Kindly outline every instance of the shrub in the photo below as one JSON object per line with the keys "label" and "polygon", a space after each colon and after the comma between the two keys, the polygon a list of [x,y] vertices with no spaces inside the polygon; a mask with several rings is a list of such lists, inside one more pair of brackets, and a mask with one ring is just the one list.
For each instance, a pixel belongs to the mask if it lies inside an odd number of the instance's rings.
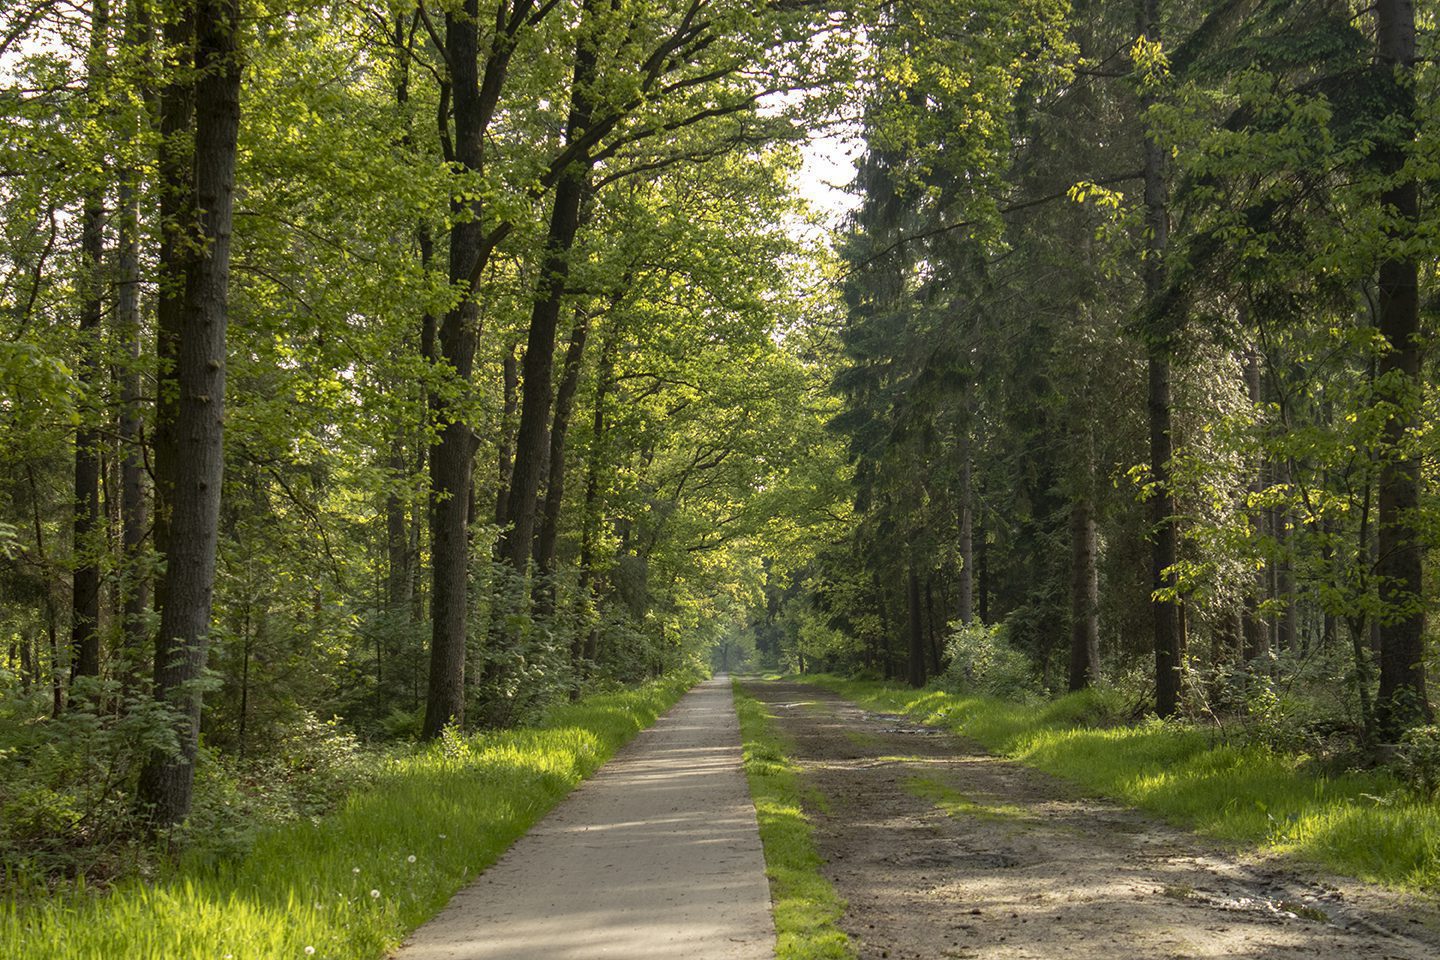
{"label": "shrub", "polygon": [[1440,725],[1431,724],[1414,728],[1405,733],[1396,749],[1395,767],[1398,774],[1408,787],[1425,799],[1434,798],[1440,791]]}
{"label": "shrub", "polygon": [[1008,698],[1025,698],[1040,692],[1028,657],[1007,643],[1007,630],[1004,624],[987,625],[975,622],[968,625],[953,625],[946,647],[948,666],[941,678],[942,685],[953,690],[981,691]]}

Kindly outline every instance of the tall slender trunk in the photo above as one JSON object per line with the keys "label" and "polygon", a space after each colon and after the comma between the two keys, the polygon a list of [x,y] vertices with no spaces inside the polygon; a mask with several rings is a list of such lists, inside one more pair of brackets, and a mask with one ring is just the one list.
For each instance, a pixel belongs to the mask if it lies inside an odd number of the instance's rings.
{"label": "tall slender trunk", "polygon": [[[554,353],[557,326],[569,274],[570,255],[580,223],[592,162],[583,150],[561,174],[557,182],[540,275],[537,281],[523,366],[523,394],[516,443],[515,463],[507,509],[512,528],[505,541],[503,554],[519,574],[525,574],[530,563],[536,528],[537,500],[544,462],[549,453],[549,430],[552,408]],[[576,42],[565,143],[572,146],[583,139],[593,121],[593,104],[589,96],[598,65],[598,37],[593,35],[592,0],[583,0],[579,36]]]}
{"label": "tall slender trunk", "polygon": [[[87,189],[83,206],[81,236],[83,299],[79,319],[79,383],[88,405],[81,410],[75,445],[72,549],[74,558],[71,622],[71,679],[100,674],[100,543],[96,542],[105,525],[101,510],[100,485],[102,439],[99,418],[102,405],[99,400],[103,367],[100,357],[104,284],[105,189],[98,182]],[[94,0],[91,9],[91,30],[88,59],[87,100],[97,115],[104,109],[109,20],[108,0]]]}
{"label": "tall slender trunk", "polygon": [[518,407],[518,364],[516,354],[518,344],[509,344],[502,360],[502,379],[503,401],[502,420],[498,449],[498,481],[494,515],[496,527],[504,527],[508,522],[508,498],[513,475],[514,420]]}
{"label": "tall slender trunk", "polygon": [[[527,346],[522,368],[523,396],[517,433],[514,469],[506,510],[513,529],[506,535],[504,555],[518,573],[525,573],[532,557],[539,488],[550,439],[549,430],[553,399],[552,387],[556,331],[569,270],[569,255],[579,226],[582,197],[588,177],[588,162],[579,162],[558,183],[548,233],[544,263],[530,322]],[[588,105],[582,111],[572,108],[572,140],[588,120]]]}
{"label": "tall slender trunk", "polygon": [[959,524],[959,548],[960,560],[959,583],[959,618],[961,623],[968,626],[973,618],[974,574],[972,465],[970,428],[968,420],[962,428]]}
{"label": "tall slender trunk", "polygon": [[396,613],[407,610],[410,604],[413,581],[411,573],[413,558],[410,551],[410,532],[405,509],[411,500],[408,489],[398,486],[405,483],[408,463],[402,437],[398,434],[392,438],[389,466],[392,488],[387,492],[385,505],[387,566],[386,601],[389,611]]}
{"label": "tall slender trunk", "polygon": [[[176,431],[180,393],[178,370],[181,337],[185,326],[187,276],[196,257],[194,179],[192,172],[193,152],[190,138],[194,117],[196,86],[190,71],[194,64],[195,15],[193,6],[186,5],[162,18],[162,43],[178,57],[179,69],[170,71],[159,94],[160,135],[157,159],[157,186],[160,227],[156,313],[156,390],[153,447],[153,502],[152,543],[161,559],[169,557],[175,478],[179,458]],[[163,575],[155,580],[153,601],[157,612],[164,611],[166,582]]]}
{"label": "tall slender trunk", "polygon": [[976,604],[978,620],[982,624],[991,623],[989,606],[990,588],[990,577],[988,536],[982,523],[978,540],[978,545],[975,549],[976,557],[976,570],[975,587],[977,594]]}
{"label": "tall slender trunk", "polygon": [[[477,443],[473,430],[453,408],[453,404],[437,396],[432,401],[440,438],[429,458],[431,489],[432,635],[423,737],[436,738],[447,724],[463,722],[468,600],[469,546],[468,527],[473,461]],[[484,159],[484,134],[488,121],[479,78],[478,2],[466,0],[462,10],[446,14],[446,49],[451,71],[454,107],[454,161],[468,171],[481,171]],[[471,290],[445,314],[437,334],[438,352],[459,384],[468,384],[472,376],[479,324],[479,306]],[[453,286],[464,283],[473,273],[483,253],[484,223],[470,204],[458,199],[453,206],[458,218],[450,228],[449,278]]]}
{"label": "tall slender trunk", "polygon": [[[119,417],[121,516],[121,620],[123,683],[126,693],[135,687],[142,672],[148,636],[149,576],[144,564],[144,546],[149,519],[145,482],[141,364],[142,351],[140,279],[140,167],[137,158],[121,174],[117,206],[117,281],[115,319],[120,405]],[[127,7],[126,44],[141,51],[141,61],[150,63],[151,28],[146,0],[130,0]],[[127,131],[128,148],[137,149],[144,108],[130,110]],[[149,100],[149,91],[143,88],[137,94],[142,103]]]}
{"label": "tall slender trunk", "polygon": [[[1276,619],[1276,645],[1283,651],[1294,654],[1298,649],[1298,612],[1294,565],[1292,557],[1293,550],[1290,509],[1283,505],[1277,505],[1273,515],[1273,520],[1278,556],[1275,568],[1275,598],[1280,604]],[[1276,481],[1283,487],[1287,487],[1291,481],[1291,464],[1283,459],[1276,462]]]}
{"label": "tall slender trunk", "polygon": [[[1379,267],[1379,331],[1388,348],[1380,360],[1379,394],[1391,404],[1384,426],[1384,443],[1378,493],[1378,577],[1385,616],[1380,622],[1380,669],[1377,717],[1382,734],[1389,739],[1432,715],[1427,696],[1424,664],[1423,548],[1420,535],[1421,456],[1406,447],[1408,435],[1415,429],[1422,385],[1417,262],[1413,254],[1389,253]],[[1381,205],[1394,213],[1396,221],[1388,232],[1390,241],[1403,242],[1413,234],[1419,214],[1419,184],[1412,178],[1395,180],[1405,166],[1407,145],[1413,141],[1417,112],[1414,72],[1416,53],[1414,0],[1377,0],[1377,68],[1390,95],[1390,117],[1400,119],[1402,133],[1394,140],[1380,143],[1375,152],[1382,174],[1394,181],[1382,194]]]}
{"label": "tall slender trunk", "polygon": [[[1176,503],[1170,487],[1170,463],[1173,457],[1171,377],[1171,345],[1173,333],[1165,328],[1172,320],[1168,317],[1153,317],[1147,335],[1148,413],[1150,438],[1151,508],[1152,536],[1152,592],[1173,592],[1177,586],[1173,568],[1178,559],[1178,530]],[[1147,312],[1155,309],[1166,287],[1166,274],[1163,260],[1168,242],[1169,222],[1166,154],[1163,146],[1148,129],[1144,141],[1144,188],[1146,243],[1144,278]],[[1173,716],[1179,708],[1185,639],[1177,598],[1151,598],[1156,670],[1156,712],[1161,717]],[[1160,43],[1158,0],[1142,0],[1142,33],[1149,43]],[[1142,108],[1148,112],[1159,100],[1149,85],[1142,97]]]}
{"label": "tall slender trunk", "polygon": [[140,793],[153,823],[164,826],[184,819],[190,811],[202,698],[194,683],[204,674],[208,648],[222,479],[228,283],[242,65],[239,55],[239,0],[197,0],[195,7],[195,70],[194,192],[201,243],[186,275],[184,319],[175,371],[178,389],[173,430],[177,453],[162,615],[155,661],[155,695],[180,710],[179,753],[153,752],[141,774]]}
{"label": "tall slender trunk", "polygon": [[1096,529],[1092,500],[1087,491],[1072,499],[1070,519],[1071,553],[1071,639],[1069,655],[1068,689],[1074,691],[1084,689],[1099,679],[1098,580],[1096,557]]}
{"label": "tall slender trunk", "polygon": [[[587,472],[582,521],[580,556],[580,594],[583,601],[598,607],[594,586],[596,580],[594,546],[599,524],[600,475],[605,456],[607,419],[606,406],[612,384],[614,356],[618,340],[618,330],[612,322],[603,341],[596,376],[596,387],[592,419],[591,444],[587,461]],[[598,609],[592,612],[595,619],[578,652],[585,662],[593,663],[598,653],[599,628]]]}
{"label": "tall slender trunk", "polygon": [[926,681],[926,666],[919,578],[915,563],[912,559],[908,569],[907,587],[908,629],[907,682],[914,688],[923,687]]}
{"label": "tall slender trunk", "polygon": [[548,477],[540,527],[535,549],[537,566],[543,576],[554,572],[559,526],[565,483],[565,445],[579,383],[590,324],[590,316],[581,310],[577,315],[562,370],[562,377],[557,391],[553,421],[550,434],[550,452],[548,460]]}
{"label": "tall slender trunk", "polygon": [[[1267,591],[1267,570],[1262,566],[1245,587],[1243,598],[1243,659],[1252,671],[1269,672],[1269,624],[1260,611],[1260,604]],[[1247,356],[1244,370],[1248,396],[1253,407],[1258,411],[1261,398],[1260,367],[1258,357],[1252,350]],[[1248,495],[1252,498],[1258,497],[1263,488],[1264,456],[1257,454],[1249,467]],[[1264,512],[1258,507],[1249,507],[1248,512],[1250,526],[1257,536],[1263,532]]]}
{"label": "tall slender trunk", "polygon": [[933,576],[926,576],[924,591],[924,606],[926,630],[925,635],[926,645],[930,658],[930,669],[931,675],[938,675],[941,671],[942,651],[936,621],[933,585]]}

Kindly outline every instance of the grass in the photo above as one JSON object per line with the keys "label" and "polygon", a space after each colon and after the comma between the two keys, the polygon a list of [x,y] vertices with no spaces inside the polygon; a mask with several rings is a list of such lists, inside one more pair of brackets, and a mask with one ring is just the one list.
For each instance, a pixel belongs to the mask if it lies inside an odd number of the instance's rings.
{"label": "grass", "polygon": [[963,817],[968,816],[991,821],[1023,822],[1033,818],[1021,808],[1006,804],[988,805],[975,800],[956,790],[931,778],[917,775],[909,778],[901,784],[908,793],[932,804],[950,817]]}
{"label": "grass", "polygon": [[903,715],[965,735],[992,751],[1063,778],[1086,790],[1156,814],[1173,823],[1250,848],[1295,856],[1338,873],[1400,889],[1440,894],[1440,804],[1415,798],[1384,772],[1360,772],[1331,776],[1315,769],[1305,758],[1255,746],[1227,745],[1202,729],[1158,721],[1135,726],[1096,726],[1089,721],[1100,712],[1102,692],[1082,692],[1040,704],[1019,704],[980,695],[962,695],[826,676],[803,677],[870,709]]}
{"label": "grass", "polygon": [[12,900],[0,905],[0,955],[51,960],[189,960],[267,960],[273,958],[364,960],[381,956],[437,911],[583,778],[593,772],[638,731],[649,725],[693,684],[694,677],[675,677],[557,707],[537,727],[446,739],[395,763],[377,784],[350,797],[336,812],[315,822],[303,821],[265,834],[245,859],[220,866],[182,865],[175,875],[154,883],[127,880],[99,896],[79,888],[41,902]]}
{"label": "grass", "polygon": [[790,759],[763,704],[745,694],[743,686],[735,680],[734,693],[744,745],[744,766],[756,809],[770,884],[777,937],[776,960],[847,960],[856,956],[845,933],[836,925],[846,904],[820,872],[822,861],[813,841],[813,829],[803,812],[807,798],[796,767]]}

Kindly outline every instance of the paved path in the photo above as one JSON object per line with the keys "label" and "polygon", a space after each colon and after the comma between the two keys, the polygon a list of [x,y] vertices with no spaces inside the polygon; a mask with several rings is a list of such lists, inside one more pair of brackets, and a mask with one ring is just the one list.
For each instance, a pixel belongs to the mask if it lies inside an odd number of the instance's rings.
{"label": "paved path", "polygon": [[742,768],[738,726],[728,678],[718,677],[697,686],[651,728],[641,733],[590,780],[582,784],[404,946],[395,960],[588,960],[602,957],[629,960],[771,960],[775,946],[769,894],[755,814]]}

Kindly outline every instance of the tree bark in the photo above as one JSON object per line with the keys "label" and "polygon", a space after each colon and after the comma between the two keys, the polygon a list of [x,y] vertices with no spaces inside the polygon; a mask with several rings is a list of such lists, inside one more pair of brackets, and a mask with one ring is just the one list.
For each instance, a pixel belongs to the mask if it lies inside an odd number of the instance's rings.
{"label": "tree bark", "polygon": [[[1254,575],[1250,583],[1246,585],[1243,600],[1243,659],[1252,671],[1260,670],[1269,673],[1269,624],[1260,611],[1261,598],[1267,594],[1267,573],[1263,566]],[[1245,376],[1249,400],[1258,412],[1261,396],[1259,357],[1252,351],[1246,357]],[[1258,497],[1263,488],[1264,457],[1257,455],[1250,467],[1250,479],[1247,489],[1251,498]],[[1259,536],[1264,520],[1264,512],[1256,506],[1248,509],[1250,526]]]}
{"label": "tree bark", "polygon": [[[589,177],[590,160],[583,156],[575,160],[557,182],[541,273],[532,310],[523,367],[523,393],[516,439],[516,453],[507,511],[512,527],[506,537],[503,554],[518,573],[525,575],[530,563],[536,528],[538,495],[544,461],[549,451],[549,428],[553,402],[552,387],[556,330],[569,273],[570,254],[580,223],[582,203]],[[594,44],[582,35],[577,47],[566,143],[573,144],[583,136],[591,121],[592,108],[587,92],[593,81],[597,57]]]}
{"label": "tree bark", "polygon": [[[438,737],[448,723],[463,723],[465,662],[468,615],[469,538],[467,525],[476,439],[470,425],[459,418],[452,404],[436,396],[432,402],[440,438],[430,456],[432,589],[431,596],[432,641],[423,735],[427,739]],[[446,54],[450,65],[454,105],[454,161],[467,171],[480,172],[484,163],[484,133],[489,121],[478,68],[479,44],[477,0],[466,0],[462,10],[445,15]],[[462,300],[445,314],[437,334],[439,356],[459,383],[470,384],[478,336],[479,308],[472,291],[467,290]],[[449,278],[453,286],[468,282],[483,255],[484,224],[473,204],[458,199],[451,205],[458,217],[450,229]]]}
{"label": "tree bark", "polygon": [[513,475],[514,418],[518,407],[518,366],[516,354],[517,344],[509,344],[502,361],[503,412],[498,453],[498,482],[494,515],[496,527],[504,527],[508,522],[508,498]]}
{"label": "tree bark", "polygon": [[913,559],[908,568],[907,588],[908,632],[907,680],[910,686],[917,689],[923,687],[926,681],[926,666],[919,577]]}
{"label": "tree bark", "polygon": [[[137,164],[122,173],[118,197],[117,283],[115,325],[119,369],[120,411],[119,416],[122,568],[121,581],[122,684],[126,693],[138,684],[148,637],[146,612],[150,602],[148,573],[144,568],[144,544],[150,517],[146,500],[143,425],[143,398],[140,367],[142,352],[140,285],[140,172]],[[143,0],[130,0],[127,10],[126,44],[142,51],[141,62],[150,63],[151,30],[148,10]],[[127,135],[132,149],[139,141],[141,109],[132,112]],[[138,92],[140,101],[148,101],[148,90],[141,88]]]}
{"label": "tree bark", "polygon": [[[1383,736],[1393,740],[1406,728],[1431,718],[1424,668],[1423,550],[1418,516],[1421,487],[1421,457],[1405,444],[1415,427],[1422,385],[1417,262],[1412,254],[1388,253],[1379,268],[1379,331],[1388,348],[1380,359],[1379,394],[1392,405],[1384,426],[1383,456],[1378,489],[1378,578],[1384,615],[1380,621],[1380,668],[1376,718]],[[1377,69],[1390,96],[1391,116],[1400,118],[1404,130],[1398,139],[1377,145],[1376,154],[1382,175],[1393,179],[1403,171],[1407,144],[1413,140],[1417,113],[1414,75],[1416,52],[1414,0],[1378,0],[1375,6],[1377,22]],[[1393,182],[1382,194],[1381,205],[1394,213],[1397,222],[1388,231],[1391,242],[1404,241],[1413,234],[1419,214],[1418,185],[1413,178]]]}
{"label": "tree bark", "polygon": [[1071,575],[1071,637],[1069,661],[1068,687],[1071,692],[1086,688],[1099,679],[1098,576],[1096,561],[1096,530],[1091,499],[1087,493],[1074,498],[1071,505],[1070,528],[1072,555]]}
{"label": "tree bark", "polygon": [[970,427],[968,422],[963,426],[961,458],[959,536],[960,569],[959,578],[959,619],[963,625],[969,625],[973,618],[974,575],[972,466]]}
{"label": "tree bark", "polygon": [[[394,615],[409,608],[413,581],[411,573],[413,558],[410,552],[410,534],[406,513],[406,507],[411,498],[392,486],[385,496],[387,565],[386,600],[389,611]],[[399,435],[392,438],[389,468],[392,484],[404,484],[407,474],[407,463],[403,441]]]}
{"label": "tree bark", "polygon": [[239,55],[239,0],[197,0],[195,7],[195,70],[194,194],[202,243],[189,265],[185,287],[185,315],[176,367],[178,392],[173,429],[177,455],[162,615],[155,662],[155,696],[179,709],[179,755],[153,752],[141,774],[140,795],[154,825],[169,825],[184,819],[190,811],[202,698],[194,684],[203,674],[206,662],[214,580],[222,478],[228,282],[242,66]]}
{"label": "tree bark", "polygon": [[[1170,318],[1152,317],[1147,333],[1148,413],[1150,438],[1151,506],[1152,534],[1152,591],[1174,592],[1177,583],[1172,569],[1178,560],[1178,531],[1176,504],[1170,486],[1170,463],[1173,457],[1171,378],[1171,331],[1158,328]],[[1147,312],[1156,309],[1166,285],[1163,259],[1168,242],[1169,224],[1166,154],[1163,146],[1148,129],[1144,141],[1144,186],[1146,245],[1144,276]],[[1156,711],[1161,718],[1175,715],[1179,706],[1184,650],[1183,630],[1177,598],[1152,598],[1156,685]],[[1160,43],[1158,0],[1142,0],[1142,31],[1147,42]],[[1149,87],[1142,96],[1142,108],[1148,111],[1159,99]]]}
{"label": "tree bark", "polygon": [[[613,379],[613,365],[618,333],[613,322],[607,328],[599,360],[596,378],[591,444],[587,461],[587,472],[582,521],[579,588],[582,600],[598,608],[598,598],[595,594],[594,550],[599,524],[600,474],[604,459],[607,421],[606,406]],[[578,651],[572,651],[572,659],[583,658],[584,662],[593,663],[597,657],[599,636],[598,613],[597,609],[591,613],[596,618]]]}
{"label": "tree bark", "polygon": [[[99,420],[102,364],[100,359],[104,281],[103,274],[105,217],[103,184],[95,184],[87,189],[82,212],[81,240],[83,299],[79,319],[79,349],[78,380],[87,405],[81,409],[75,444],[72,553],[74,557],[71,621],[71,679],[100,674],[100,544],[95,541],[105,526],[101,511],[100,482],[102,441]],[[109,26],[108,0],[93,0],[91,11],[87,101],[98,115],[103,109]]]}
{"label": "tree bark", "polygon": [[590,323],[590,316],[581,310],[577,315],[562,370],[562,375],[556,397],[553,422],[550,433],[550,452],[548,460],[548,477],[542,513],[542,521],[536,544],[536,565],[543,576],[554,572],[560,518],[563,502],[565,478],[565,444],[578,388]]}
{"label": "tree bark", "polygon": [[990,595],[990,582],[988,536],[982,523],[978,540],[978,545],[975,549],[976,559],[976,577],[974,582],[977,595],[976,602],[978,620],[982,624],[990,623],[989,599]]}
{"label": "tree bark", "polygon": [[[1278,648],[1292,654],[1298,651],[1298,617],[1295,575],[1292,557],[1292,538],[1290,512],[1284,505],[1277,505],[1273,515],[1274,532],[1279,556],[1275,568],[1275,600],[1281,605],[1276,617],[1276,641]],[[1286,460],[1276,462],[1276,479],[1278,484],[1288,487],[1291,480],[1290,465]]]}

